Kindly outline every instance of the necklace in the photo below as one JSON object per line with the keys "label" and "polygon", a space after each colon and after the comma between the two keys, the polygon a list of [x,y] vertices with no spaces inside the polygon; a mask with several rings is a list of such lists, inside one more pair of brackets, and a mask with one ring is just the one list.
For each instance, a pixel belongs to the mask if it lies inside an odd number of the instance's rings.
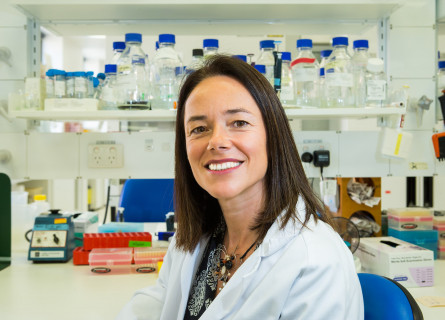
{"label": "necklace", "polygon": [[[222,287],[218,289],[221,290],[226,284],[231,276],[230,270],[234,267],[236,256],[236,252],[238,245],[236,247],[234,251],[230,256],[227,252],[224,245],[222,249],[224,257],[219,259],[215,273],[217,276],[218,280],[222,281]],[[240,260],[240,264],[238,267],[243,263],[243,260],[256,243],[258,241],[256,240],[244,253],[239,259]]]}

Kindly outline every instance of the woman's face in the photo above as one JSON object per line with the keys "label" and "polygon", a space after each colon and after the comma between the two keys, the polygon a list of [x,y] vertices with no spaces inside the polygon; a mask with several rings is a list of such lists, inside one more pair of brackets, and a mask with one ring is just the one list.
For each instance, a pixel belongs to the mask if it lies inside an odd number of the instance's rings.
{"label": "woman's face", "polygon": [[184,123],[185,128],[187,155],[195,178],[199,185],[211,195],[219,200],[244,199],[255,199],[262,200],[264,189],[264,180],[268,164],[266,144],[266,132],[261,113],[255,101],[247,90],[237,81],[227,76],[214,76],[203,81],[192,91],[185,105]]}

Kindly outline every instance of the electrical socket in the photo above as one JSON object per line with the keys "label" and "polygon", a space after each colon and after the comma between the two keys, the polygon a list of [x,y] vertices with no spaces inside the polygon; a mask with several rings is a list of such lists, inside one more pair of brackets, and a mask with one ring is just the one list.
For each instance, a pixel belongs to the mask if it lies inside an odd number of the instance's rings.
{"label": "electrical socket", "polygon": [[124,163],[123,145],[117,144],[94,144],[88,146],[88,168],[122,168]]}

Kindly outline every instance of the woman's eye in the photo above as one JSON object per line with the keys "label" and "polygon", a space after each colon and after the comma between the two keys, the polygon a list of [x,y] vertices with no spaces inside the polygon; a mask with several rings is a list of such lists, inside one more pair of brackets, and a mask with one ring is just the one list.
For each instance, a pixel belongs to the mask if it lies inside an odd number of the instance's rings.
{"label": "woman's eye", "polygon": [[198,134],[202,133],[206,131],[206,128],[204,126],[200,126],[198,127],[197,127],[191,130],[191,134]]}
{"label": "woman's eye", "polygon": [[240,128],[245,127],[249,123],[243,120],[238,120],[234,121],[233,125],[235,126],[233,127]]}

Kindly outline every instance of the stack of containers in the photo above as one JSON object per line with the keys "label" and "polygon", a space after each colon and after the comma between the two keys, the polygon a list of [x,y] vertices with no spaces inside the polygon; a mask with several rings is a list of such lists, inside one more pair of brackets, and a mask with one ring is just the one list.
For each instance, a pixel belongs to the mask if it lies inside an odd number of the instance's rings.
{"label": "stack of containers", "polygon": [[438,237],[438,231],[433,229],[433,217],[431,209],[416,207],[409,207],[411,208],[388,209],[388,235],[433,251],[434,253],[434,258],[437,259]]}
{"label": "stack of containers", "polygon": [[438,233],[438,258],[441,259],[445,259],[445,216],[434,216],[433,221],[433,227]]}

